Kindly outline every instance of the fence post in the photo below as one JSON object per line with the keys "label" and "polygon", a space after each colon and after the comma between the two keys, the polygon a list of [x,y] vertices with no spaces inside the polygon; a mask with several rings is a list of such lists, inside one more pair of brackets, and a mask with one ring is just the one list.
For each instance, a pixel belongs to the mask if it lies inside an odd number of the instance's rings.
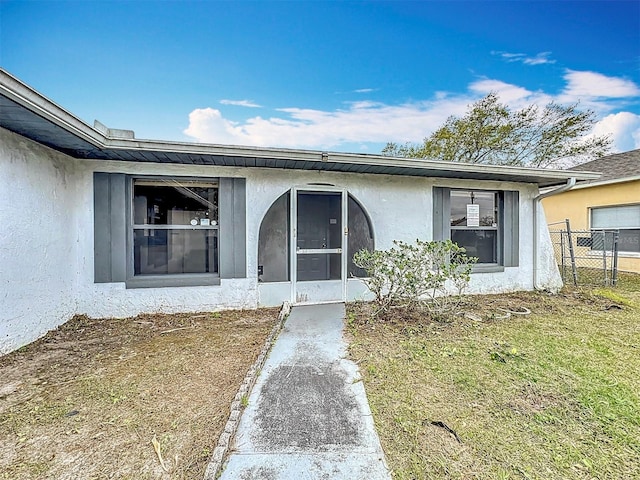
{"label": "fence post", "polygon": [[578,283],[577,269],[576,267],[575,256],[572,239],[571,235],[570,222],[568,218],[565,220],[567,231],[569,249],[571,260],[573,278],[575,287]]}
{"label": "fence post", "polygon": [[607,231],[603,229],[602,233],[603,241],[603,246],[602,250],[603,256],[603,266],[604,282],[604,286],[608,286],[609,282],[608,280],[607,263]]}
{"label": "fence post", "polygon": [[561,275],[563,283],[565,280],[566,274],[565,257],[566,259],[565,252],[565,237],[564,232],[565,231],[561,230],[559,231],[560,237],[560,245],[561,267]]}
{"label": "fence post", "polygon": [[612,253],[613,257],[612,262],[613,266],[612,267],[612,286],[616,286],[617,282],[618,266],[618,250],[619,234],[619,230],[614,230],[613,235],[613,240]]}

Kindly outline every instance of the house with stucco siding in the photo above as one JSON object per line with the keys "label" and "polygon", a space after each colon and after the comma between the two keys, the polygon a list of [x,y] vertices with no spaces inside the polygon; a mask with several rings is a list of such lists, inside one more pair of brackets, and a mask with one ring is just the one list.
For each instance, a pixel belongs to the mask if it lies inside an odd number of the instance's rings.
{"label": "house with stucco siding", "polygon": [[125,317],[147,312],[181,312],[247,308],[293,303],[339,302],[367,298],[368,293],[360,279],[364,273],[353,264],[353,254],[362,248],[387,249],[394,241],[453,239],[480,259],[473,272],[469,292],[478,293],[555,288],[561,285],[540,201],[540,187],[566,188],[569,181],[596,179],[593,173],[463,164],[359,154],[146,140],[136,138],[134,132],[84,122],[5,71],[0,69],[0,300],[0,354],[30,342],[79,313],[94,317]]}

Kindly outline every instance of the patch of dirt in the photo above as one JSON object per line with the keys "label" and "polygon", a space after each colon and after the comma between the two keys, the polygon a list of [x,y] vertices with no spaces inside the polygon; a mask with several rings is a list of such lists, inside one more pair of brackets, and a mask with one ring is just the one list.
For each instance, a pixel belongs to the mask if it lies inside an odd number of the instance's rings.
{"label": "patch of dirt", "polygon": [[463,297],[458,308],[446,319],[432,319],[426,311],[398,309],[387,312],[372,320],[371,317],[376,308],[373,303],[362,302],[350,304],[349,308],[353,315],[353,321],[360,324],[370,323],[374,324],[380,322],[410,328],[428,325],[435,326],[459,325],[472,321],[489,322],[503,320],[509,311],[512,317],[531,314],[565,313],[577,308],[583,308],[587,311],[611,309],[612,300],[588,292],[576,289],[564,289],[561,293],[531,292],[527,291],[487,295],[468,295]]}
{"label": "patch of dirt", "polygon": [[559,398],[555,395],[541,390],[536,384],[528,383],[522,387],[520,392],[508,403],[507,407],[521,414],[533,414],[540,413],[549,408],[558,406],[566,403],[568,399],[563,398]]}
{"label": "patch of dirt", "polygon": [[[247,371],[259,354],[266,338],[277,320],[278,309],[171,315],[157,314],[125,319],[93,319],[79,315],[36,342],[0,358],[0,479],[83,479],[120,478],[143,479],[201,479],[229,414],[229,407]],[[164,468],[152,443],[157,440]]]}

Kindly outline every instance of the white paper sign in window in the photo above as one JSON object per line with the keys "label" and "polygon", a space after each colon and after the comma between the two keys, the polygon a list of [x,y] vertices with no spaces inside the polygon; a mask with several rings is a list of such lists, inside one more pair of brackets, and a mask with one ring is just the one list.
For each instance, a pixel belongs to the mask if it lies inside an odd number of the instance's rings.
{"label": "white paper sign in window", "polygon": [[467,220],[467,227],[480,227],[480,205],[476,204],[466,204],[467,214],[466,213]]}

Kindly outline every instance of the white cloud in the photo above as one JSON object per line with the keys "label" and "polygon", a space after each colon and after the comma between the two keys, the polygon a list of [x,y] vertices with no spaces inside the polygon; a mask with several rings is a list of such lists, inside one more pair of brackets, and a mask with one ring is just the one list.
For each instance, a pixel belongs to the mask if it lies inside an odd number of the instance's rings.
{"label": "white cloud", "polygon": [[513,53],[498,51],[492,51],[491,53],[494,55],[498,55],[508,62],[520,62],[527,65],[533,65],[552,64],[556,62],[555,60],[549,58],[552,52],[541,52],[532,57],[522,53]]}
{"label": "white cloud", "polygon": [[498,80],[490,79],[482,79],[474,82],[469,86],[469,90],[478,94],[484,96],[491,92],[497,93],[501,102],[506,104],[513,108],[521,108],[527,105],[533,104],[545,105],[553,99],[550,95],[539,92],[534,92],[521,87]]}
{"label": "white cloud", "polygon": [[388,141],[418,141],[442,124],[450,114],[462,114],[473,99],[467,97],[463,100],[458,98],[391,106],[372,102],[356,102],[347,104],[345,108],[332,111],[298,108],[284,108],[279,110],[285,116],[266,118],[257,116],[240,123],[232,122],[224,118],[219,110],[208,108],[193,110],[189,116],[189,127],[183,132],[201,142],[300,148],[334,148],[346,143],[384,143]]}
{"label": "white cloud", "polygon": [[463,115],[470,104],[492,91],[498,93],[501,101],[516,109],[532,104],[543,106],[552,101],[565,104],[580,101],[580,108],[592,108],[601,118],[594,134],[611,133],[616,150],[629,150],[640,146],[640,116],[623,110],[624,105],[640,95],[640,88],[628,80],[592,72],[567,71],[564,76],[567,86],[558,94],[554,95],[540,91],[534,91],[496,79],[482,78],[472,82],[465,93],[436,92],[432,99],[395,105],[369,101],[346,103],[340,108],[332,111],[294,107],[281,108],[271,117],[256,116],[236,123],[225,118],[220,110],[210,108],[194,109],[189,116],[189,126],[183,133],[201,142],[227,144],[316,149],[369,148],[374,152],[387,142],[419,142],[440,126],[450,115]]}
{"label": "white cloud", "polygon": [[613,114],[609,114],[599,121],[594,128],[593,135],[610,135],[613,141],[613,151],[622,152],[640,148],[640,116],[630,112],[621,112]]}
{"label": "white cloud", "polygon": [[516,61],[520,58],[525,57],[525,54],[519,53],[514,53],[495,51],[490,52],[494,55],[498,55],[507,60],[508,61]]}
{"label": "white cloud", "polygon": [[593,110],[600,115],[605,115],[617,110],[622,110],[631,100],[640,96],[640,88],[633,81],[618,77],[607,76],[596,72],[567,70],[563,76],[567,86],[553,99],[558,103],[565,104],[579,103],[580,108]]}
{"label": "white cloud", "polygon": [[533,57],[528,57],[524,58],[523,63],[529,65],[552,64],[556,62],[555,60],[548,58],[551,52],[542,52]]}
{"label": "white cloud", "polygon": [[563,78],[567,81],[567,86],[563,94],[578,98],[623,98],[640,96],[640,88],[633,81],[618,77],[609,77],[596,72],[567,70]]}
{"label": "white cloud", "polygon": [[370,88],[364,88],[360,89],[357,89],[352,92],[356,93],[370,93],[376,91],[376,89]]}
{"label": "white cloud", "polygon": [[220,143],[231,143],[227,140],[232,138],[231,132],[237,129],[234,123],[223,118],[220,110],[209,108],[195,109],[189,115],[189,127],[183,132],[201,142]]}
{"label": "white cloud", "polygon": [[223,99],[219,102],[224,105],[229,105],[246,107],[253,108],[261,108],[261,105],[257,104],[250,100],[235,100]]}

